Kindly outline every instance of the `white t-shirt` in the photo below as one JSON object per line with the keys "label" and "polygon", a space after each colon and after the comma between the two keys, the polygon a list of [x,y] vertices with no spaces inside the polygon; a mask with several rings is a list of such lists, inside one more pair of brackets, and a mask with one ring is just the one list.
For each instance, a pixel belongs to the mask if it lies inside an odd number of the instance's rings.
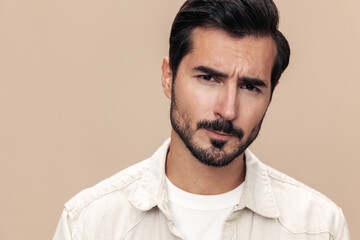
{"label": "white t-shirt", "polygon": [[237,188],[225,193],[217,195],[201,195],[189,193],[178,188],[170,182],[170,180],[166,177],[167,182],[170,210],[173,216],[175,225],[180,231],[186,240],[218,240],[220,239],[223,223],[230,213],[232,209],[240,200],[243,190],[243,184],[239,185]]}

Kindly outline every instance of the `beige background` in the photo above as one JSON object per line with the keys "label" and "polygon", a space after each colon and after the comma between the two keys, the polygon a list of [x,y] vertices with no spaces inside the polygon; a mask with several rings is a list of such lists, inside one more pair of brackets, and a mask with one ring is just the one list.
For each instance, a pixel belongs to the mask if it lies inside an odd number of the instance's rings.
{"label": "beige background", "polygon": [[[160,82],[160,68],[162,57],[167,54],[170,25],[182,1],[178,0],[101,0],[58,0],[0,0],[0,239],[52,239],[64,202],[83,189],[150,155],[169,135],[169,102],[163,95]],[[359,149],[360,127],[360,78],[359,58],[360,54],[360,0],[303,0],[299,1],[277,0],[281,16],[280,28],[288,38],[292,48],[291,63],[275,94],[260,136],[251,148],[263,161],[324,193],[342,207],[347,218],[352,239],[360,239]]]}

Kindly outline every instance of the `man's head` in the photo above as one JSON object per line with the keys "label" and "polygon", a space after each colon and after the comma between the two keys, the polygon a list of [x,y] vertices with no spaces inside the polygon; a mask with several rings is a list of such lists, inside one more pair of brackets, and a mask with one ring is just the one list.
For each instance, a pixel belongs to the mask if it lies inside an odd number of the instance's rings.
{"label": "man's head", "polygon": [[289,47],[286,40],[281,33],[277,30],[278,16],[276,8],[272,1],[221,0],[192,0],[186,2],[181,8],[174,21],[170,38],[170,60],[164,59],[162,81],[165,93],[171,100],[171,123],[176,137],[181,140],[194,157],[206,164],[212,166],[225,166],[230,163],[242,153],[252,142],[256,138],[259,131],[274,89],[281,74],[288,64],[289,58]]}
{"label": "man's head", "polygon": [[286,39],[278,29],[279,18],[277,8],[272,0],[188,0],[181,7],[173,22],[169,40],[169,57],[171,70],[175,79],[179,65],[184,56],[188,54],[193,48],[193,43],[192,34],[194,29],[199,27],[220,29],[226,32],[230,35],[236,38],[242,38],[246,36],[255,36],[259,37],[266,36],[271,36],[276,43],[277,53],[272,70],[271,81],[271,89],[273,91],[282,73],[287,67],[289,62],[290,50],[289,45]]}

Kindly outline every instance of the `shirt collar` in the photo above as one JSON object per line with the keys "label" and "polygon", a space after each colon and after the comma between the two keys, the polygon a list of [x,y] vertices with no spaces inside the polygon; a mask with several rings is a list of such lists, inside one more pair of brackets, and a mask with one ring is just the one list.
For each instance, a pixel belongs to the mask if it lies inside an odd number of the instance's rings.
{"label": "shirt collar", "polygon": [[[246,162],[246,175],[243,195],[240,200],[239,209],[246,207],[260,215],[271,218],[275,218],[279,216],[279,213],[277,205],[266,167],[250,150],[245,150]],[[168,204],[167,189],[165,186],[165,163],[168,150],[170,143],[170,138],[164,142],[164,143],[153,155],[149,160],[147,167],[139,181],[139,183],[134,192],[130,195],[129,200],[138,210],[146,211],[156,206],[166,207]]]}
{"label": "shirt collar", "polygon": [[246,173],[244,191],[239,205],[239,209],[246,207],[250,209],[260,215],[271,218],[275,218],[279,216],[279,213],[275,196],[271,185],[270,180],[268,173],[268,167],[261,162],[248,148],[245,152],[246,162]]}
{"label": "shirt collar", "polygon": [[147,167],[144,172],[140,180],[138,185],[133,193],[134,194],[130,194],[129,201],[137,208],[143,211],[147,211],[156,206],[168,201],[167,196],[167,189],[168,188],[164,187],[165,181],[165,168],[166,158],[168,150],[170,143],[170,137],[163,144],[150,158]]}

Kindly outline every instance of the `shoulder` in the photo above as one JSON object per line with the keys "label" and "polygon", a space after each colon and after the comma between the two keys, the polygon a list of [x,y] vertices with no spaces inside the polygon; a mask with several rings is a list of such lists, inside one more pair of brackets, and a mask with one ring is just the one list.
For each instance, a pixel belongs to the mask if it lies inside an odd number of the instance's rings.
{"label": "shoulder", "polygon": [[339,229],[342,225],[346,225],[342,211],[337,205],[323,194],[288,176],[266,165],[268,174],[278,206],[280,215],[278,219],[281,224],[291,232],[304,233],[310,233],[328,232],[331,236],[336,236]]}
{"label": "shoulder", "polygon": [[73,217],[86,208],[97,208],[97,206],[108,206],[114,204],[117,206],[121,206],[120,202],[124,203],[129,204],[127,200],[128,196],[134,189],[144,173],[148,167],[150,163],[151,159],[146,159],[119,172],[111,177],[104,180],[92,187],[83,190],[76,195],[65,204],[65,209],[69,216]]}
{"label": "shoulder", "polygon": [[[164,174],[164,168],[166,155],[170,140],[168,138],[163,144],[152,156],[145,160],[129,167],[123,170],[111,177],[90,188],[83,190],[65,204],[65,210],[71,220],[82,219],[92,219],[95,214],[99,220],[100,215],[109,220],[109,216],[113,217],[114,215],[126,212],[131,215],[142,207],[136,200],[140,199],[141,203],[146,202],[150,206],[153,202],[149,203],[155,193],[151,190],[157,190],[158,186],[158,176]],[[146,200],[145,197],[147,192],[149,196]]]}

